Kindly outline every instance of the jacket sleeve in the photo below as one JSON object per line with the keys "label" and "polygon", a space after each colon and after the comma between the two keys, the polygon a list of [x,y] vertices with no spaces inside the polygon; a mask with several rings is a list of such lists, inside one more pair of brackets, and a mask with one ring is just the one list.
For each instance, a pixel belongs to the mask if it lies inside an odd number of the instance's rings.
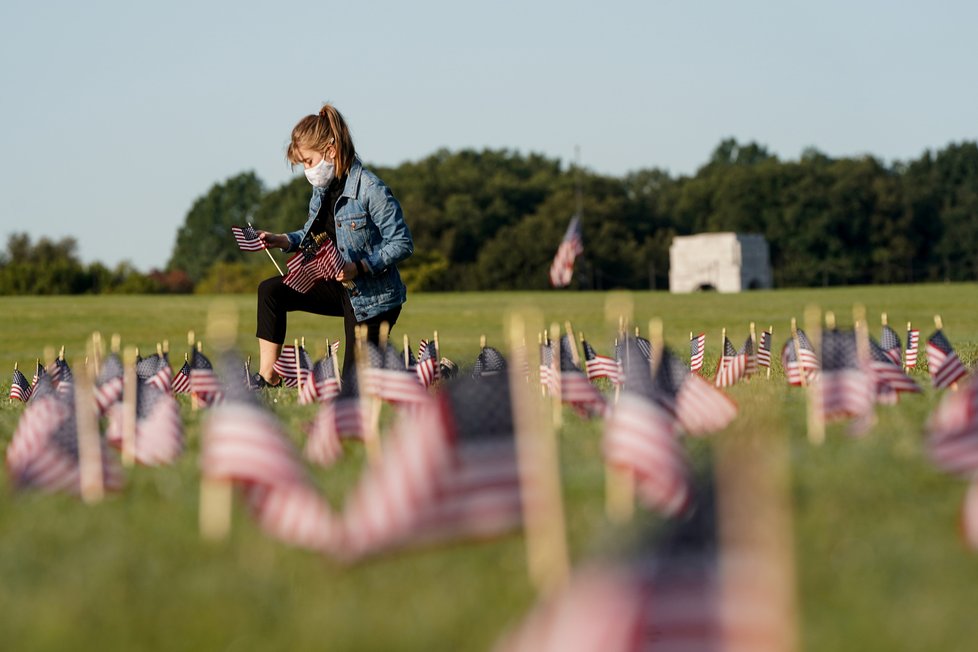
{"label": "jacket sleeve", "polygon": [[382,244],[370,254],[362,259],[370,274],[379,274],[385,271],[388,267],[406,259],[413,253],[414,248],[412,236],[404,220],[401,206],[386,185],[379,181],[368,184],[364,194],[365,206],[372,220],[380,232]]}

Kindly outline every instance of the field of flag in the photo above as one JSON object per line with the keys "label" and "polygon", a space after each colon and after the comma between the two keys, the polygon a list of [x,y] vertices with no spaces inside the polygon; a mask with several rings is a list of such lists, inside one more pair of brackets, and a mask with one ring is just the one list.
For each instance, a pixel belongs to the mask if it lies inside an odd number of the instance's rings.
{"label": "field of flag", "polygon": [[[961,432],[977,410],[962,375],[978,366],[978,311],[973,306],[975,284],[761,292],[737,295],[632,293],[628,340],[617,341],[619,296],[571,292],[412,295],[390,339],[400,352],[405,334],[412,352],[399,360],[377,355],[361,386],[388,401],[380,415],[383,456],[368,463],[369,437],[340,437],[344,395],[324,354],[343,333],[339,319],[290,315],[289,338],[305,338],[283,358],[282,369],[304,387],[268,391],[261,402],[215,384],[204,349],[187,345],[187,330],[203,334],[214,297],[72,297],[0,298],[8,318],[0,328],[0,444],[8,459],[0,483],[0,636],[24,649],[570,649],[542,642],[539,622],[561,623],[540,610],[520,530],[513,441],[498,437],[515,426],[493,409],[507,400],[460,386],[435,404],[423,403],[426,385],[444,383],[430,358],[438,331],[438,354],[455,362],[460,375],[499,379],[509,363],[504,317],[510,309],[532,306],[539,314],[519,370],[541,378],[530,394],[563,398],[557,435],[562,500],[571,567],[580,571],[558,607],[573,640],[623,640],[636,622],[655,622],[668,637],[668,609],[640,607],[627,597],[673,585],[690,559],[661,556],[666,569],[623,576],[594,573],[596,559],[614,559],[647,537],[690,537],[708,511],[687,515],[721,440],[787,446],[789,509],[800,650],[969,650],[978,633],[971,597],[978,579],[978,490],[968,480],[978,467],[978,443]],[[78,481],[41,457],[15,429],[42,431],[61,405],[23,416],[40,360],[55,383],[77,388],[87,339],[96,330],[141,350],[134,468],[120,469],[115,446],[125,450],[121,375],[109,370],[93,395],[109,426],[102,467],[109,495],[93,506],[69,494],[16,489],[51,474],[62,484]],[[198,525],[202,475],[240,484],[227,540],[204,541]],[[606,516],[607,461],[635,470],[635,516],[629,523]],[[253,297],[233,297],[239,316],[238,341],[244,355],[256,356]],[[645,361],[652,355],[658,375],[646,382],[615,360]],[[168,375],[214,408],[195,409],[189,397],[164,391]],[[613,631],[576,631],[579,610]],[[695,590],[714,593],[715,559]],[[661,320],[664,343],[673,354],[662,354],[649,320]],[[680,614],[698,624],[710,615],[703,606]],[[868,333],[853,328],[856,305],[864,309]],[[809,305],[821,309],[815,332],[805,322]],[[154,354],[162,340],[170,342],[169,363]],[[312,529],[295,514],[321,513]],[[821,431],[813,436],[812,405],[821,416]],[[754,623],[738,622],[745,636],[758,636]],[[409,418],[395,420],[393,404],[405,405]],[[656,423],[656,439],[636,437]],[[79,447],[56,432],[59,447]],[[919,348],[907,352],[909,330]],[[615,406],[616,382],[626,386]]]}

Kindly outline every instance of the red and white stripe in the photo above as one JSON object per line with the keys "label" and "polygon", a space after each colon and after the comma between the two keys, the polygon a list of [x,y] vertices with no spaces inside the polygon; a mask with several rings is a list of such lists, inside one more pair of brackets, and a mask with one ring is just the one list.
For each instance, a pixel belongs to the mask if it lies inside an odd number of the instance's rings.
{"label": "red and white stripe", "polygon": [[691,339],[691,343],[690,350],[691,354],[690,363],[690,370],[695,373],[701,370],[704,363],[706,333],[700,333]]}
{"label": "red and white stripe", "polygon": [[748,357],[745,353],[728,356],[722,356],[718,364],[715,380],[715,387],[727,387],[735,384],[745,377],[748,366]]}
{"label": "red and white stripe", "polygon": [[959,387],[959,391],[947,393],[942,399],[927,421],[927,447],[931,458],[938,467],[947,472],[970,476],[978,472],[978,386],[973,377]]}
{"label": "red and white stripe", "polygon": [[939,389],[947,388],[967,376],[968,370],[960,360],[955,351],[946,352],[928,341],[927,351],[928,357],[928,369],[931,376],[933,387]]}
{"label": "red and white stripe", "polygon": [[[170,465],[182,454],[184,447],[183,426],[177,401],[169,393],[160,396],[152,406],[149,413],[137,420],[135,434],[135,460],[140,464],[148,466]],[[109,420],[106,432],[106,441],[117,449],[122,449],[123,435],[123,403],[118,403],[109,411]]]}
{"label": "red and white stripe", "polygon": [[907,345],[904,354],[904,366],[908,368],[912,368],[916,367],[918,358],[919,338],[919,330],[915,329],[910,329],[907,333]]}
{"label": "red and white stripe", "polygon": [[677,393],[676,415],[680,425],[684,431],[693,436],[703,435],[721,430],[727,427],[738,414],[738,406],[733,400],[696,374],[689,374]]}

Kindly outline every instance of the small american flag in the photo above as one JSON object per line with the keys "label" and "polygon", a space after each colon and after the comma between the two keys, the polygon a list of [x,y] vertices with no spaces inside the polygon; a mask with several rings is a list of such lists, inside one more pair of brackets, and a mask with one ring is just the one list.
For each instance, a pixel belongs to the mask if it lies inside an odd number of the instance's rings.
{"label": "small american flag", "polygon": [[767,368],[770,368],[771,364],[772,340],[772,333],[768,331],[763,331],[760,336],[757,353],[757,361],[759,366]]}
{"label": "small american flag", "polygon": [[32,388],[36,387],[41,378],[46,377],[47,373],[45,369],[39,361],[36,361],[35,372],[33,377],[31,383]]}
{"label": "small american flag", "polygon": [[908,329],[907,336],[907,346],[904,355],[904,366],[908,368],[914,368],[917,364],[919,341],[919,330],[915,329]]}
{"label": "small american flag", "polygon": [[336,371],[334,355],[327,355],[313,365],[310,381],[303,384],[299,397],[299,403],[304,405],[316,402],[326,402],[336,397],[339,393],[340,385]]}
{"label": "small american flag", "polygon": [[895,364],[901,365],[901,353],[902,351],[900,339],[896,333],[889,325],[883,324],[879,346]]}
{"label": "small american flag", "polygon": [[959,391],[946,393],[927,421],[927,447],[932,459],[938,467],[947,472],[960,474],[964,476],[973,476],[978,470],[978,384],[973,377],[959,387]]}
{"label": "small american flag", "polygon": [[941,330],[938,330],[927,340],[928,368],[934,388],[940,389],[949,387],[966,376],[968,371]]}
{"label": "small american flag", "polygon": [[209,413],[203,425],[201,467],[204,476],[211,479],[231,481],[240,487],[253,517],[268,535],[290,545],[322,552],[334,552],[342,535],[340,524],[307,475],[295,449],[276,417],[260,405],[250,391],[235,384],[228,388],[224,401]]}
{"label": "small american flag", "polygon": [[901,363],[899,344],[896,349],[897,353],[896,361],[892,356],[892,351],[887,351],[871,337],[870,339],[870,352],[869,369],[875,380],[877,402],[884,404],[893,404],[897,402],[899,393],[920,393],[921,389],[916,382],[904,373]]}
{"label": "small american flag", "polygon": [[298,349],[299,361],[299,367],[297,372],[296,359],[296,349],[294,345],[285,345],[273,366],[275,371],[282,377],[285,386],[294,388],[299,386],[300,373],[303,387],[311,381],[312,368],[311,357],[301,344]]}
{"label": "small american flag", "polygon": [[754,352],[754,347],[753,338],[748,336],[745,342],[738,351],[738,354],[744,355],[746,363],[744,377],[749,377],[757,373],[758,366],[757,357]]}
{"label": "small american flag", "polygon": [[677,424],[674,416],[657,398],[659,392],[652,380],[648,365],[632,338],[622,342],[625,380],[624,390],[606,418],[602,447],[606,461],[613,466],[628,469],[635,474],[637,494],[646,506],[670,517],[681,512],[688,506],[690,490],[686,458],[677,436]]}
{"label": "small american flag", "polygon": [[694,372],[698,372],[702,369],[704,361],[706,333],[701,333],[690,338],[690,371]]}
{"label": "small american flag", "polygon": [[[32,402],[22,415],[7,451],[7,464],[9,473],[15,487],[19,489],[36,489],[48,492],[63,491],[74,494],[80,494],[81,476],[79,462],[77,425],[73,408],[73,392],[61,394],[48,392]],[[124,482],[121,469],[114,457],[108,455],[104,443],[100,442],[103,485],[107,490],[119,490]]]}
{"label": "small american flag", "polygon": [[173,378],[171,384],[171,390],[173,394],[181,394],[190,393],[191,384],[190,383],[190,364],[186,359],[183,365]]}
{"label": "small american flag", "polygon": [[584,351],[585,363],[585,370],[589,380],[593,381],[599,378],[606,378],[613,384],[618,384],[620,380],[620,367],[617,361],[613,357],[599,355],[587,341],[582,339],[582,346]]}
{"label": "small american flag", "polygon": [[258,233],[251,224],[244,227],[236,226],[232,226],[231,229],[235,239],[240,249],[244,251],[259,251],[267,248],[266,243],[260,239]]}
{"label": "small american flag", "polygon": [[389,342],[384,350],[369,342],[364,343],[366,365],[359,372],[363,382],[362,393],[396,404],[415,403],[423,400],[427,395],[419,381],[417,374],[407,371],[404,366],[403,358]]}
{"label": "small american flag", "polygon": [[473,366],[472,377],[479,378],[506,373],[507,365],[504,357],[499,350],[489,346],[485,346],[480,351]]}
{"label": "small american flag", "polygon": [[584,252],[579,217],[575,216],[571,221],[559,246],[549,272],[550,282],[553,287],[566,287],[572,281],[574,263],[577,256]]}
{"label": "small american flag", "polygon": [[190,386],[190,393],[194,396],[204,405],[212,405],[221,399],[223,387],[221,382],[214,370],[210,360],[200,351],[195,349],[191,355],[189,376]]}
{"label": "small american flag", "polygon": [[557,375],[554,368],[553,353],[551,343],[545,341],[540,344],[540,361],[539,365],[540,383],[541,387],[547,392],[553,394],[556,390],[555,384],[557,381]]}
{"label": "small american flag", "polygon": [[288,272],[284,280],[285,285],[301,293],[308,292],[317,281],[335,279],[345,265],[345,261],[339,253],[332,241],[327,236],[315,252],[308,249],[302,249],[287,261]]}
{"label": "small american flag", "polygon": [[165,356],[158,355],[154,354],[139,361],[136,366],[137,375],[142,383],[148,384],[168,393],[171,391],[171,375],[172,371]]}
{"label": "small american flag", "polygon": [[574,363],[573,356],[574,344],[568,335],[563,335],[560,339],[560,381],[561,385],[560,396],[563,403],[571,405],[583,416],[595,416],[603,414],[607,407],[605,399],[580,368]]}
{"label": "small american flag", "polygon": [[73,385],[73,374],[66,360],[62,357],[57,357],[54,362],[51,373],[50,373],[52,381],[60,392],[68,392]]}
{"label": "small american flag", "polygon": [[123,368],[122,361],[116,353],[110,353],[104,360],[94,388],[94,394],[95,400],[101,414],[105,415],[111,406],[122,399],[123,389]]}
{"label": "small american flag", "polygon": [[354,558],[389,550],[466,539],[480,539],[502,535],[522,526],[520,485],[507,376],[503,374],[475,379],[462,379],[447,386],[437,398],[431,398],[416,410],[402,414],[385,446],[380,463],[369,470],[353,493],[345,509],[348,552]]}
{"label": "small american flag", "polygon": [[820,410],[826,421],[853,418],[857,420],[857,426],[865,424],[872,416],[875,394],[875,381],[861,365],[858,359],[856,333],[852,330],[845,331],[832,329],[822,332],[822,365],[820,375],[813,385],[816,410]]}
{"label": "small american flag", "polygon": [[[184,448],[183,428],[179,406],[168,390],[162,390],[154,384],[141,384],[137,385],[137,412],[135,450],[135,458],[138,463],[148,466],[155,466],[171,464],[179,457]],[[106,436],[108,443],[118,448],[122,448],[123,436],[123,403],[116,403],[109,412],[109,420]]]}
{"label": "small american flag", "polygon": [[745,377],[748,364],[746,352],[738,353],[728,338],[724,337],[723,348],[723,352],[718,364],[714,383],[716,387],[727,387],[735,384]]}
{"label": "small american flag", "polygon": [[419,343],[418,361],[416,367],[416,372],[421,383],[425,387],[429,387],[439,380],[440,374],[439,355],[435,341],[428,342],[427,340],[422,339]]}
{"label": "small american flag", "polygon": [[19,400],[25,403],[29,400],[31,393],[31,386],[27,378],[19,369],[15,368],[13,374],[9,395],[10,400]]}

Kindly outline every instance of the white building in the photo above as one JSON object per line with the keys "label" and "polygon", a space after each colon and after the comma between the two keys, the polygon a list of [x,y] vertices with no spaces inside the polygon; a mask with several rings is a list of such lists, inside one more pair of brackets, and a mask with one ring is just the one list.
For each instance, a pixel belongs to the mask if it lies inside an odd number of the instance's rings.
{"label": "white building", "polygon": [[674,293],[686,293],[701,290],[714,290],[725,293],[739,292],[744,290],[772,288],[772,278],[768,245],[764,237],[758,234],[706,233],[689,236],[676,236],[670,246],[670,266],[669,279],[670,291]]}

